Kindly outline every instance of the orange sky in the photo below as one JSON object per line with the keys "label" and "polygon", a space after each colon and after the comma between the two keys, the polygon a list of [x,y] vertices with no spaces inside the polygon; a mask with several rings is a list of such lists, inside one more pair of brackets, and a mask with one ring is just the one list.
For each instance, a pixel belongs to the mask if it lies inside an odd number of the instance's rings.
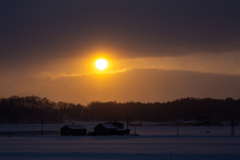
{"label": "orange sky", "polygon": [[[110,0],[99,1],[95,0],[86,1],[67,1],[61,0],[57,3],[46,1],[23,2],[14,0],[10,1],[1,1],[0,5],[2,24],[0,28],[1,35],[0,40],[0,97],[21,96],[35,95],[48,98],[55,101],[64,101],[85,104],[95,101],[113,101],[124,102],[129,101],[152,102],[161,102],[174,100],[180,98],[190,97],[203,98],[207,97],[216,98],[223,98],[232,97],[236,99],[240,99],[240,22],[239,1],[216,1],[153,1],[149,0],[137,1],[118,1],[114,2]],[[106,70],[100,71],[95,68],[95,61],[100,58],[108,60],[108,66]]]}
{"label": "orange sky", "polygon": [[171,101],[180,98],[189,97],[206,98],[204,97],[221,98],[233,97],[238,100],[240,87],[239,64],[233,57],[226,57],[226,54],[209,56],[204,58],[200,55],[190,55],[175,57],[165,57],[126,59],[108,58],[109,65],[107,69],[99,72],[94,65],[95,57],[68,59],[59,60],[52,64],[43,66],[35,72],[29,72],[13,75],[7,74],[1,81],[1,97],[6,97],[14,95],[24,96],[31,95],[35,95],[48,98],[55,101],[64,101],[85,104],[95,101],[113,101],[124,102],[129,101],[152,102],[158,102]]}

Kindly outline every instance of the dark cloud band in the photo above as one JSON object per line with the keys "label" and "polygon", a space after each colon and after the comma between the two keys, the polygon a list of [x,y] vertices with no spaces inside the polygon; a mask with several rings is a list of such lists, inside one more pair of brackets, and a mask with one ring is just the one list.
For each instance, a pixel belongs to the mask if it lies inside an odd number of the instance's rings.
{"label": "dark cloud band", "polygon": [[35,61],[42,59],[50,59],[71,56],[76,56],[74,50],[82,50],[78,56],[85,55],[85,49],[97,46],[103,46],[115,48],[123,56],[131,57],[162,56],[176,56],[198,52],[212,52],[216,53],[220,52],[235,51],[239,51],[240,35],[240,1],[228,0],[207,1],[205,0],[193,1],[189,0],[173,1],[155,1],[151,0],[115,1],[108,0],[100,1],[91,0],[87,1],[82,0],[76,1],[19,1],[1,1],[0,8],[1,12],[0,16],[1,20],[0,33],[1,33],[0,42],[1,61],[23,61],[28,57]]}

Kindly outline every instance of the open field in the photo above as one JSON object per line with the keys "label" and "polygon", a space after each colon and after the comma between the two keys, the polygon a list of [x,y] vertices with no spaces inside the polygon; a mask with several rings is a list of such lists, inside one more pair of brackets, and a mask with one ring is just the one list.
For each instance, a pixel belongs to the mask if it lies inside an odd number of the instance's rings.
{"label": "open field", "polygon": [[[141,127],[128,127],[131,129],[131,133],[137,133],[144,136],[173,136],[177,135],[177,129],[180,136],[230,136],[231,134],[231,129],[230,122],[229,122],[224,123],[224,126],[183,126],[179,125],[178,130],[176,125],[172,125],[172,124],[168,126],[161,123],[155,122],[140,122],[144,125]],[[40,134],[42,130],[42,126],[44,132],[52,133],[54,133],[50,135],[59,135],[60,129],[60,128],[64,126],[66,124],[43,124],[43,126],[41,124],[1,124],[0,127],[0,136],[2,132],[3,133],[14,133],[14,132],[18,133],[23,132],[23,131],[28,133],[28,135],[40,135]],[[94,127],[99,123],[102,123],[100,122],[88,122],[82,121],[84,122],[75,122],[75,125],[82,125],[86,127],[87,128],[87,132],[91,131],[92,132]],[[240,135],[240,126],[235,126],[235,135]],[[126,128],[126,122],[124,127]]]}
{"label": "open field", "polygon": [[[84,159],[88,160],[99,159],[117,160],[121,159],[128,160],[158,159],[163,160],[225,160],[236,160],[240,159],[240,145],[239,126],[235,126],[235,136],[230,136],[230,126],[216,127],[179,127],[179,136],[176,135],[176,126],[160,126],[149,123],[147,125],[143,125],[143,127],[137,127],[136,130],[141,136],[74,136],[62,137],[58,135],[50,136],[45,135],[41,136],[32,135],[24,136],[19,136],[15,135],[9,136],[0,136],[0,160],[25,160],[36,159],[53,160]],[[8,131],[24,130],[22,129],[29,125],[0,125],[2,131],[8,129]],[[63,125],[45,125],[44,129],[54,131]],[[92,122],[85,122],[85,127],[90,128],[96,124]],[[37,124],[34,129],[38,130]],[[29,126],[29,130],[33,129]],[[132,128],[133,131],[136,128]]]}
{"label": "open field", "polygon": [[134,159],[138,160],[143,159],[182,160],[180,159],[188,160],[192,159],[199,160],[207,160],[211,159],[224,160],[236,160],[240,159],[240,137],[175,137],[147,136],[122,136],[124,137],[116,136],[101,136],[91,137],[87,136],[83,137],[71,137],[49,136],[18,136],[14,137],[0,137],[0,160],[39,159],[49,160],[56,159],[60,160],[75,159],[88,159],[86,160],[95,159]]}

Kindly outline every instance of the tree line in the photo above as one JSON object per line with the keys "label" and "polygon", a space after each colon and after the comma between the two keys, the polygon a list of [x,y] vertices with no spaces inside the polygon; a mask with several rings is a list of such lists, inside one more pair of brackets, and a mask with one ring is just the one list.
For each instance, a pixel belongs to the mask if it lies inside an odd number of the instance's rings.
{"label": "tree line", "polygon": [[60,123],[78,121],[111,121],[115,120],[120,121],[126,121],[127,116],[132,121],[159,121],[157,122],[185,120],[186,121],[192,120],[201,121],[210,121],[214,122],[231,121],[232,115],[238,122],[240,115],[240,99],[236,100],[231,98],[221,99],[216,99],[206,98],[202,99],[196,98],[188,98],[178,99],[174,101],[161,103],[159,102],[151,103],[131,102],[119,103],[114,101],[106,102],[92,102],[86,106],[78,104],[63,102],[58,102],[50,101],[49,99],[36,96],[29,96],[23,97],[14,96],[7,98],[0,98],[0,123],[43,123]]}

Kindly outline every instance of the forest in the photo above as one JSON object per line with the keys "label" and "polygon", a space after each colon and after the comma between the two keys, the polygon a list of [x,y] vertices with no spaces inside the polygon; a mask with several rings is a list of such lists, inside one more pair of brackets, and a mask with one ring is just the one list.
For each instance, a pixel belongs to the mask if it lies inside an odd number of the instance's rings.
{"label": "forest", "polygon": [[35,96],[29,96],[23,97],[14,96],[7,98],[0,98],[0,123],[9,123],[13,124],[20,123],[63,123],[77,121],[111,121],[115,120],[120,121],[126,121],[127,116],[130,121],[146,121],[165,122],[188,121],[196,121],[201,122],[206,121],[211,122],[211,124],[229,121],[231,121],[233,116],[235,121],[239,121],[240,113],[240,99],[236,100],[231,98],[221,99],[203,98],[205,99],[193,98],[184,98],[169,102],[160,103],[160,102],[151,103],[131,102],[119,103],[114,101],[106,102],[92,102],[85,106],[80,104],[76,104],[64,102],[55,102],[48,99]]}

